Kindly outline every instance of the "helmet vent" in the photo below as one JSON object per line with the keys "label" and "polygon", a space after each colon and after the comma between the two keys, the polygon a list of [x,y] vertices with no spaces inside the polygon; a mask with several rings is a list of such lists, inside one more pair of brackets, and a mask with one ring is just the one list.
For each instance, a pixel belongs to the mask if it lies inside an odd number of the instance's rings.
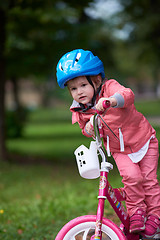
{"label": "helmet vent", "polygon": [[75,64],[77,64],[81,56],[81,53],[78,53],[75,60]]}
{"label": "helmet vent", "polygon": [[63,68],[60,62],[59,67],[59,69],[63,71]]}

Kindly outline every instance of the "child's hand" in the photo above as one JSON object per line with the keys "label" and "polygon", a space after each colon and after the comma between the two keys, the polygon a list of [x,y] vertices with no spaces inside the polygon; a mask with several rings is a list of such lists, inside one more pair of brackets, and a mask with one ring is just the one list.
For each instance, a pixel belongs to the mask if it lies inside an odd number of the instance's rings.
{"label": "child's hand", "polygon": [[87,132],[88,133],[93,136],[94,136],[94,130],[93,126],[90,121],[88,123],[87,121],[85,128]]}
{"label": "child's hand", "polygon": [[[89,122],[87,122],[86,127],[87,132],[89,133],[94,137],[95,137],[94,132],[93,120],[94,116],[91,117]],[[98,119],[98,126],[101,139],[103,136],[103,132],[102,125],[100,119]]]}
{"label": "child's hand", "polygon": [[100,98],[98,102],[95,107],[96,107],[96,109],[100,112],[104,112],[105,110],[103,106],[103,102],[107,100],[110,101],[108,98]]}
{"label": "child's hand", "polygon": [[112,107],[117,105],[117,100],[116,99],[111,97],[112,98],[100,98],[98,102],[95,107],[96,107],[96,108],[99,112],[103,112],[103,115],[105,115],[105,114],[107,110],[108,109],[104,109],[103,104],[104,101],[109,101],[110,102],[110,106]]}

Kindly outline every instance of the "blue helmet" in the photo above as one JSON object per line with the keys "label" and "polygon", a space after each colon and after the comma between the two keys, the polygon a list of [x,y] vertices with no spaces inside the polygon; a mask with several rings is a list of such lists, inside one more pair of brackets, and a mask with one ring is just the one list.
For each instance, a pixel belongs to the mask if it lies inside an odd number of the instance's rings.
{"label": "blue helmet", "polygon": [[101,74],[102,78],[104,78],[105,77],[104,68],[102,61],[96,56],[93,55],[91,51],[89,51],[81,49],[77,49],[67,53],[63,56],[62,56],[57,65],[57,74],[56,72],[57,77],[57,81],[60,87],[64,89],[66,82],[76,77],[81,76],[91,76]]}

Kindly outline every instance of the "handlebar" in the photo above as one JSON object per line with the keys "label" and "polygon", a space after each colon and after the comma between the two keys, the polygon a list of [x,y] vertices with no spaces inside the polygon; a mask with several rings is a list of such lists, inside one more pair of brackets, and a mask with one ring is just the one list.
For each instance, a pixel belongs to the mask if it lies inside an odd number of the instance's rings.
{"label": "handlebar", "polygon": [[108,109],[110,106],[110,101],[108,100],[104,100],[102,103],[102,105],[104,109],[103,111],[100,111],[96,110],[98,114],[103,114],[106,109]]}

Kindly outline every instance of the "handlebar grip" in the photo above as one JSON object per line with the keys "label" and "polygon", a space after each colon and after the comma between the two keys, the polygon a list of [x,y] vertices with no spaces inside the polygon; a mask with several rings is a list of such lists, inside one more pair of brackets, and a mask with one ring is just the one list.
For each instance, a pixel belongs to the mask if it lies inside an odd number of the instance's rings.
{"label": "handlebar grip", "polygon": [[105,102],[104,100],[102,104],[104,109],[105,110],[110,107],[110,101],[109,100],[105,100]]}
{"label": "handlebar grip", "polygon": [[106,109],[108,109],[110,106],[110,101],[108,100],[104,100],[102,103],[102,105],[104,109],[103,111],[100,111],[96,110],[98,114],[103,114]]}

